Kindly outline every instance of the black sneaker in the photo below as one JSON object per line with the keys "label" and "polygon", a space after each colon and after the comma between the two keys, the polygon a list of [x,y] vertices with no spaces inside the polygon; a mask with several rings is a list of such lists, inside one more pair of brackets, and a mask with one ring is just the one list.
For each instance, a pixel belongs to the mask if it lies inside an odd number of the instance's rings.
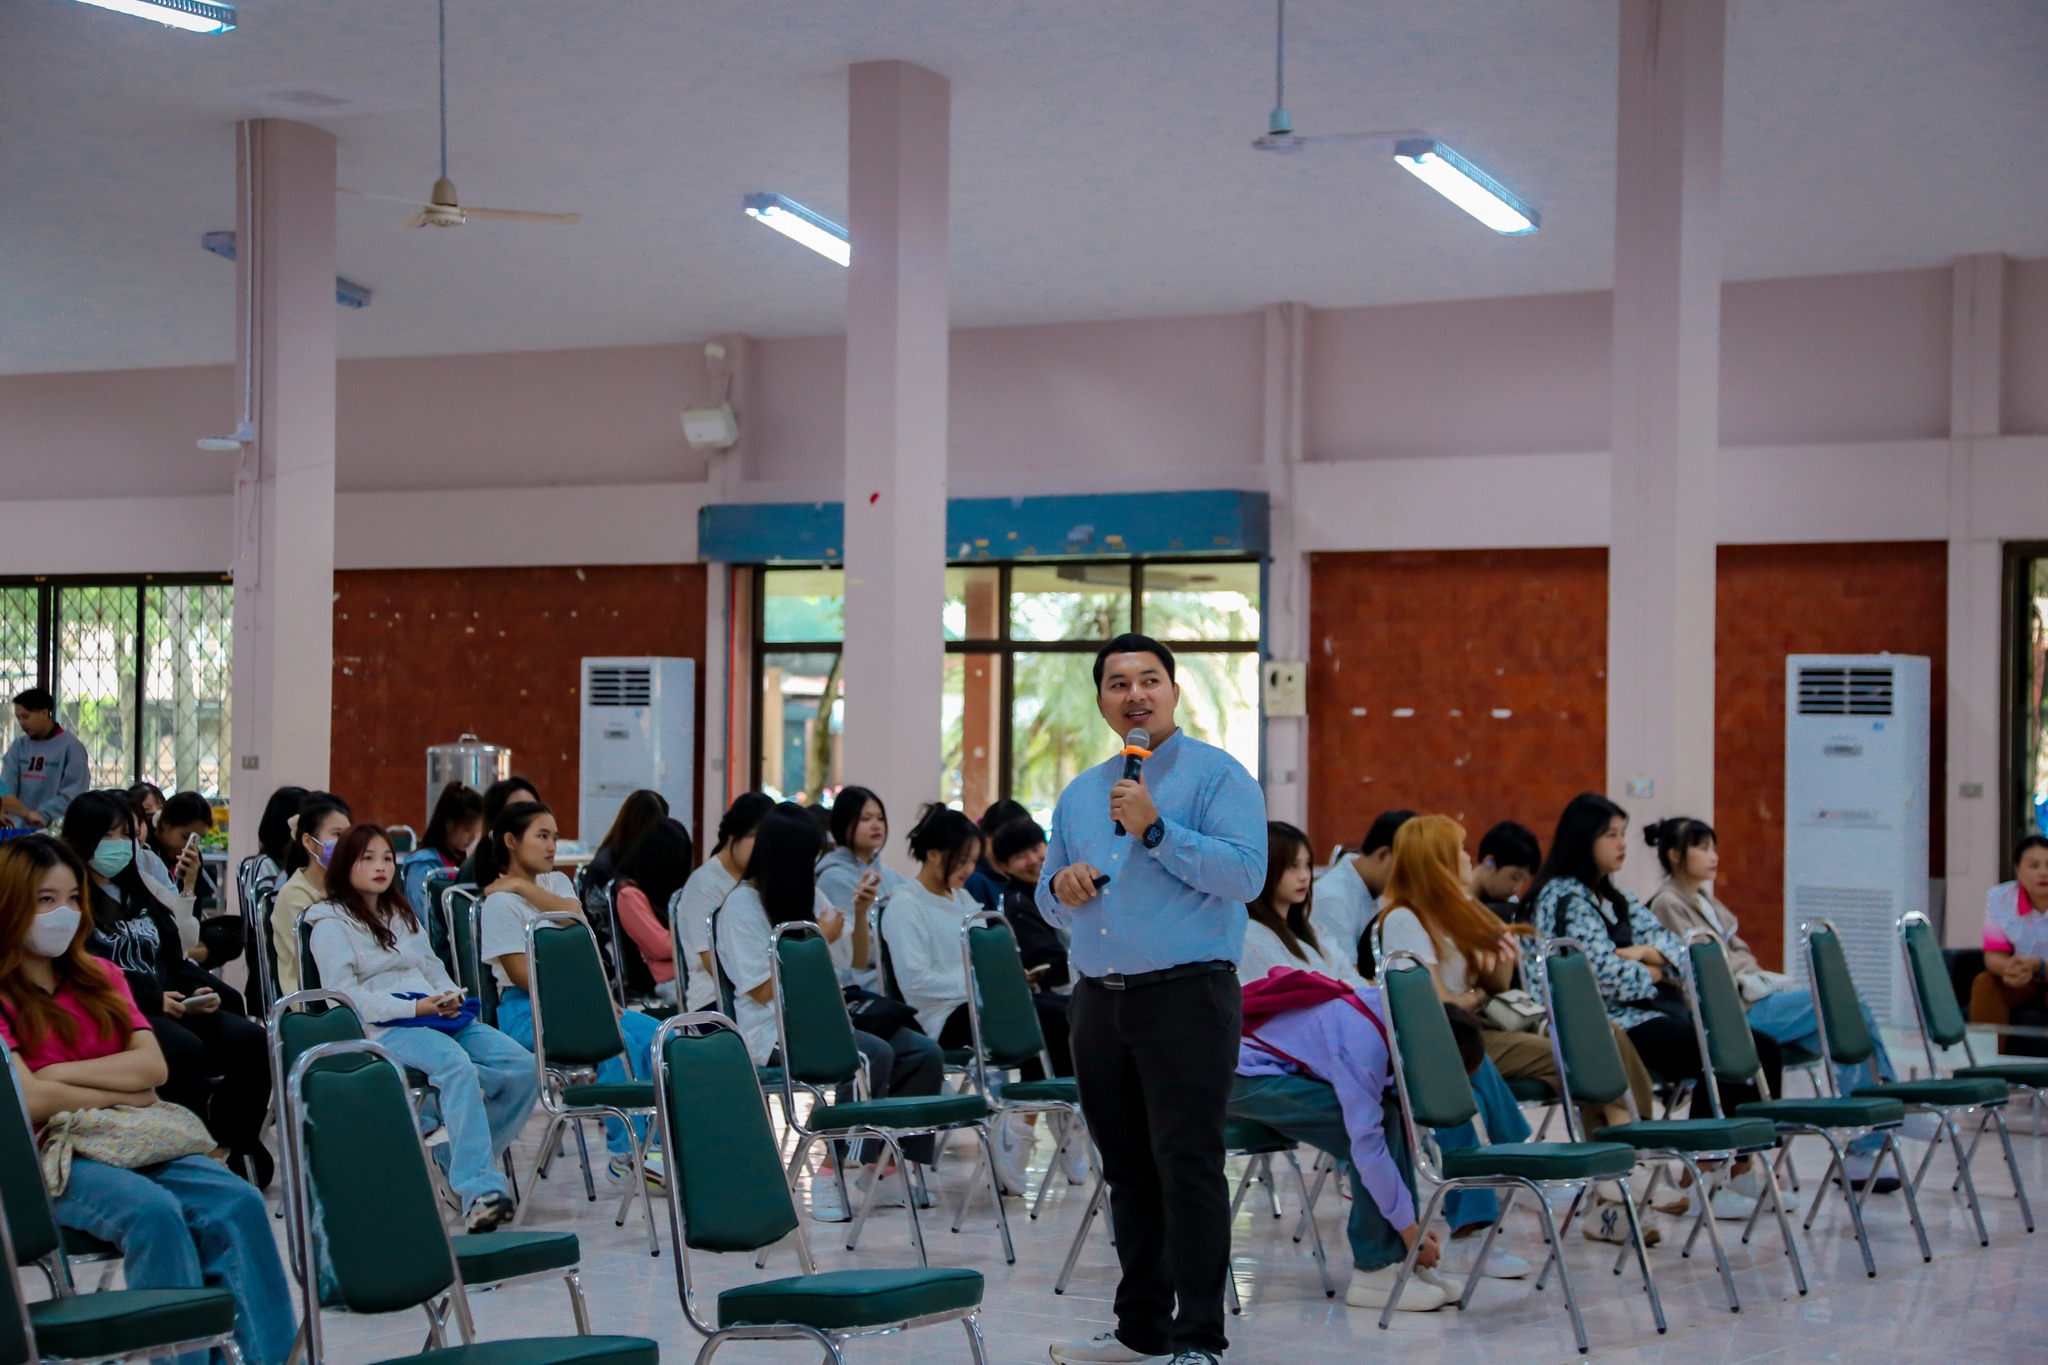
{"label": "black sneaker", "polygon": [[466,1230],[471,1234],[491,1232],[511,1223],[516,1215],[516,1207],[510,1197],[502,1192],[491,1191],[478,1196],[469,1204],[466,1216]]}

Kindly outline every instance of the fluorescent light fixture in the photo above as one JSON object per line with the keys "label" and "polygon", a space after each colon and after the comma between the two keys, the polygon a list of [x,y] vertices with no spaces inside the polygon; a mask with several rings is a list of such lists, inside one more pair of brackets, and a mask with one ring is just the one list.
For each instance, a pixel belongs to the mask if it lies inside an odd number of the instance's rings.
{"label": "fluorescent light fixture", "polygon": [[744,212],[769,227],[845,267],[851,262],[849,236],[846,228],[777,193],[761,192],[746,195],[743,200]]}
{"label": "fluorescent light fixture", "polygon": [[1537,232],[1540,220],[1536,211],[1493,178],[1441,142],[1432,139],[1418,138],[1397,141],[1394,154],[1397,163],[1489,228],[1505,235],[1527,235]]}
{"label": "fluorescent light fixture", "polygon": [[236,29],[236,12],[232,5],[209,3],[204,0],[81,0],[81,2],[135,17],[147,19],[172,27],[201,34],[222,34]]}

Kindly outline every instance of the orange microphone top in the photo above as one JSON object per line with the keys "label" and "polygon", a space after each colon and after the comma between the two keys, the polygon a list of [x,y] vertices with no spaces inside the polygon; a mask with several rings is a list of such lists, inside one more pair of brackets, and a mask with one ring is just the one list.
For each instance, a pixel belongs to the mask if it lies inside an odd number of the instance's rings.
{"label": "orange microphone top", "polygon": [[1135,755],[1141,758],[1149,758],[1153,755],[1151,750],[1133,745],[1127,745],[1120,751],[1122,755],[1129,756]]}

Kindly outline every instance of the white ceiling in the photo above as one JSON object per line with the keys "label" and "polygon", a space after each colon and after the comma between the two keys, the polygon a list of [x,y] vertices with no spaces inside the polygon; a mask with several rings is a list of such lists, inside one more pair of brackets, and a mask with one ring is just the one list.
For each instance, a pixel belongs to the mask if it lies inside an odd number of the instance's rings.
{"label": "white ceiling", "polygon": [[[457,232],[396,230],[401,207],[340,201],[340,269],[378,291],[372,308],[340,318],[345,356],[428,354],[677,341],[729,330],[772,336],[832,332],[841,325],[844,273],[742,217],[742,193],[773,188],[833,215],[845,212],[845,65],[904,57],[951,77],[954,95],[953,315],[962,326],[1233,311],[1284,298],[1331,306],[1601,288],[1610,281],[1616,0],[1296,0],[1290,16],[1289,103],[1303,132],[1414,125],[1444,138],[1540,206],[1541,234],[1501,239],[1472,223],[1394,167],[1379,144],[1323,147],[1289,160],[1249,151],[1271,102],[1272,6],[1264,0],[745,0],[449,0],[452,171],[469,203],[583,212],[575,229],[479,222]],[[201,232],[233,226],[233,121],[244,114],[296,114],[338,134],[343,184],[422,195],[435,175],[433,0],[244,0],[235,34],[200,38],[63,0],[0,2],[0,373],[205,363],[232,356],[232,267],[200,250]],[[1966,251],[2048,256],[2048,179],[2040,172],[2048,106],[2048,6],[2037,0],[1734,0],[1727,85],[1726,275],[1747,278],[1934,265]],[[320,115],[265,97],[297,89],[349,101]]]}

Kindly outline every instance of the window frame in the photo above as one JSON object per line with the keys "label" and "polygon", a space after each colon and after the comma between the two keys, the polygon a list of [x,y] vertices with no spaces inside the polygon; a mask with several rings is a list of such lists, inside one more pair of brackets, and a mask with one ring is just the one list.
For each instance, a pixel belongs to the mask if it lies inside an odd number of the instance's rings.
{"label": "window frame", "polygon": [[2002,756],[1999,797],[1999,867],[1990,870],[2000,882],[2010,876],[2010,849],[2021,836],[2034,830],[2032,815],[2032,776],[2028,770],[2027,732],[2028,718],[2022,713],[2029,699],[2032,603],[2031,575],[2036,564],[2048,563],[2048,541],[2014,541],[2004,545],[2004,602],[2002,680],[2000,714]]}

